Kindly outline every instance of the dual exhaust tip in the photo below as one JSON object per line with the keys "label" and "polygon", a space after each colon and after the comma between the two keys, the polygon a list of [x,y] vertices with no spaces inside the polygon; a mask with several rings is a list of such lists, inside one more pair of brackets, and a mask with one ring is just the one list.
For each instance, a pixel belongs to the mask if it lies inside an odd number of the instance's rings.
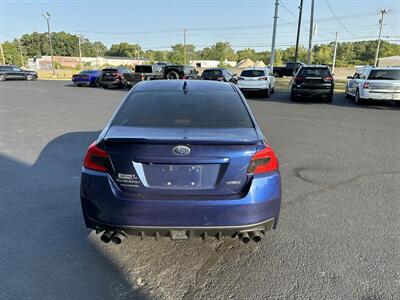
{"label": "dual exhaust tip", "polygon": [[256,230],[257,231],[245,232],[241,232],[239,233],[239,237],[240,241],[246,244],[250,242],[250,240],[252,240],[257,243],[261,241],[262,236],[260,231]]}
{"label": "dual exhaust tip", "polygon": [[105,231],[101,236],[100,238],[102,242],[106,243],[110,243],[111,241],[115,244],[120,244],[127,238],[126,234],[121,231],[114,231],[116,232],[110,231]]}

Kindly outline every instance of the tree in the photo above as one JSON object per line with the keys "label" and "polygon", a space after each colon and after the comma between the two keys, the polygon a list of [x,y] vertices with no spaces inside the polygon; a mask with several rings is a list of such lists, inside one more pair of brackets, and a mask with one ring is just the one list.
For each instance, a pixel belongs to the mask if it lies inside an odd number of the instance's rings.
{"label": "tree", "polygon": [[7,41],[2,43],[4,53],[6,64],[12,64],[22,66],[21,61],[19,50],[19,49],[16,43],[15,42],[11,42]]}
{"label": "tree", "polygon": [[218,60],[222,63],[226,60],[231,60],[236,61],[237,59],[237,55],[233,49],[232,48],[229,42],[217,42],[216,44],[210,47],[204,48],[200,55],[202,59],[205,59]]}
{"label": "tree", "polygon": [[118,44],[113,44],[110,49],[106,52],[106,55],[110,56],[125,57],[139,57],[142,52],[142,48],[137,44],[130,44],[126,42],[122,42]]}
{"label": "tree", "polygon": [[[185,50],[183,44],[176,44],[171,46],[172,50],[169,54],[168,59],[170,62],[179,64],[183,64],[185,60],[185,54],[184,56]],[[186,53],[187,63],[191,60],[192,60],[197,58],[197,54],[195,50],[195,46],[191,44],[187,44],[186,47]]]}

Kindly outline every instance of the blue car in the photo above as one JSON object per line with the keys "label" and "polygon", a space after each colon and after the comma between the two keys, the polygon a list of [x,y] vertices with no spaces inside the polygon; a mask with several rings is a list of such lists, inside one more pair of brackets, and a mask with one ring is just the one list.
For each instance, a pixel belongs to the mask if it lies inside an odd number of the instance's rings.
{"label": "blue car", "polygon": [[72,81],[75,85],[80,86],[97,86],[97,87],[101,85],[101,80],[102,72],[99,70],[84,70],[79,73],[72,76]]}
{"label": "blue car", "polygon": [[81,182],[81,202],[86,226],[101,234],[101,241],[119,244],[130,235],[136,236],[160,238],[185,239],[196,237],[208,238],[239,237],[242,242],[259,241],[267,230],[276,228],[280,212],[281,194],[281,182],[277,156],[263,135],[243,95],[234,84],[211,81],[159,80],[140,82],[128,93],[106,127],[89,147],[83,163]]}

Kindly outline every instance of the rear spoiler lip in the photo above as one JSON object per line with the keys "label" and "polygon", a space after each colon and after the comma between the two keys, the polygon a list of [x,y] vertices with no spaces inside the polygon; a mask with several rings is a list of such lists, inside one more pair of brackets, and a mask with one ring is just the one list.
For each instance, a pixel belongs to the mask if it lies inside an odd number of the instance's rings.
{"label": "rear spoiler lip", "polygon": [[209,144],[222,145],[257,145],[259,141],[257,140],[242,140],[236,139],[228,140],[230,139],[224,140],[218,139],[212,140],[214,139],[195,139],[197,138],[189,139],[191,138],[183,139],[162,139],[158,138],[152,139],[143,138],[127,137],[106,137],[102,140],[107,143],[129,143],[134,142],[144,144],[206,144],[211,145]]}

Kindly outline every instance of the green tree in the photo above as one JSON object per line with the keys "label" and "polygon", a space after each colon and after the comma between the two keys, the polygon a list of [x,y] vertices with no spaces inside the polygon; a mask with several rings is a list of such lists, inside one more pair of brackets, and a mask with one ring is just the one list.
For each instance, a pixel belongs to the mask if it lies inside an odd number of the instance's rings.
{"label": "green tree", "polygon": [[19,50],[19,49],[16,43],[15,42],[11,42],[7,41],[2,43],[6,64],[12,64],[22,66],[21,61]]}
{"label": "green tree", "polygon": [[110,49],[106,52],[106,55],[110,56],[125,57],[135,57],[139,56],[142,52],[142,48],[137,44],[130,44],[126,42],[122,42],[118,44],[113,44]]}
{"label": "green tree", "polygon": [[[172,50],[169,54],[168,59],[168,60],[172,62],[172,63],[183,64],[185,60],[185,54],[184,56],[185,50],[183,44],[176,44],[171,46]],[[195,46],[191,44],[187,44],[189,45],[186,45],[186,53],[187,63],[191,60],[195,59],[197,58],[197,54],[195,50]]]}
{"label": "green tree", "polygon": [[203,59],[219,60],[222,64],[225,60],[231,60],[236,61],[237,59],[237,55],[233,49],[232,48],[229,42],[220,42],[222,41],[218,42],[214,45],[210,47],[204,48],[201,52],[200,57]]}
{"label": "green tree", "polygon": [[258,60],[259,56],[254,49],[248,48],[246,48],[242,50],[239,50],[236,52],[238,61],[246,59],[250,59],[254,61]]}

